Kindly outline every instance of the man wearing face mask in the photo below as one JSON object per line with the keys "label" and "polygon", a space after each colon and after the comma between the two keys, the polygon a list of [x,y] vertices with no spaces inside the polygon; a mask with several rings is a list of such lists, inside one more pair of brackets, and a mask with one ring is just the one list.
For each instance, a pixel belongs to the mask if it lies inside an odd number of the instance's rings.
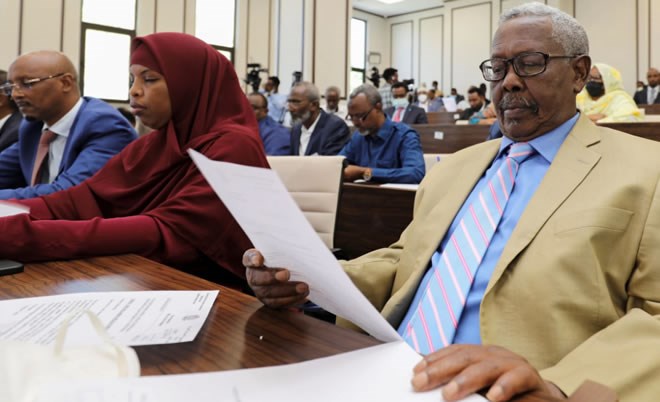
{"label": "man wearing face mask", "polygon": [[408,97],[408,89],[406,85],[402,83],[395,83],[392,87],[392,102],[393,106],[385,109],[384,112],[394,122],[401,122],[409,125],[418,124],[428,124],[426,113],[422,108],[409,104]]}
{"label": "man wearing face mask", "polygon": [[308,82],[300,82],[293,87],[288,98],[288,107],[292,120],[291,149],[291,155],[336,155],[348,140],[350,136],[349,128],[343,120],[335,115],[327,113],[320,108],[320,95],[318,89],[312,84]]}
{"label": "man wearing face mask", "polygon": [[586,85],[584,89],[577,95],[577,107],[594,122],[621,122],[640,121],[644,118],[631,96],[624,90],[620,72],[614,68],[606,64],[598,63],[594,63],[590,71]]}
{"label": "man wearing face mask", "polygon": [[419,183],[425,174],[425,167],[421,145],[418,133],[405,124],[394,122],[383,113],[382,106],[382,100],[378,90],[372,86],[366,85],[361,85],[354,90],[349,97],[348,109],[349,113],[347,117],[352,121],[357,130],[351,139],[344,147],[339,154],[345,156],[348,164],[344,170],[344,181],[351,181],[361,179],[367,181],[397,183]]}

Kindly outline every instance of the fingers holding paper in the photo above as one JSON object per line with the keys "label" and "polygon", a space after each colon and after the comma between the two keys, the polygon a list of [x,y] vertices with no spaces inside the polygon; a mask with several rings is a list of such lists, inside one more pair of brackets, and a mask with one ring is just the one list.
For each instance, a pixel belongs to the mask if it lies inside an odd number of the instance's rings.
{"label": "fingers holding paper", "polygon": [[533,367],[522,357],[504,348],[493,346],[471,345],[452,345],[428,355],[414,368],[413,387],[416,391],[424,391],[443,386],[442,393],[445,400],[454,401],[481,390],[486,389],[486,398],[491,401],[507,401],[520,394],[529,393],[543,397],[566,399],[563,393],[554,385],[543,380],[537,370]]}
{"label": "fingers holding paper", "polygon": [[272,308],[281,308],[301,304],[309,294],[309,288],[306,283],[300,282],[290,281],[290,271],[284,268],[269,268],[264,265],[264,259],[261,253],[255,249],[248,249],[243,256],[243,264],[246,269],[246,277],[249,285],[254,292],[256,297],[265,305]]}

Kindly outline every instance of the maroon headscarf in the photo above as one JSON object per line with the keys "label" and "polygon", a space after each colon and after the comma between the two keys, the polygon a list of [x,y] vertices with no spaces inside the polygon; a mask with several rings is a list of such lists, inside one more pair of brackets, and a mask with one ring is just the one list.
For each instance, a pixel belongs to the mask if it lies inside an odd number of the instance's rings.
{"label": "maroon headscarf", "polygon": [[[167,126],[148,134],[129,145],[94,176],[60,196],[76,198],[76,213],[81,220],[100,215],[106,218],[144,214],[153,217],[161,229],[164,248],[185,241],[216,262],[239,276],[245,277],[240,255],[251,246],[250,242],[191,161],[186,151],[191,147],[212,159],[261,167],[268,167],[259,134],[254,112],[241,89],[235,72],[229,61],[216,50],[202,41],[190,35],[178,33],[158,33],[133,39],[131,64],[141,64],[165,76],[171,103],[172,117]],[[61,210],[57,193],[44,199],[55,215],[70,215],[72,211]],[[156,258],[172,264],[166,257],[158,258],[158,252],[167,257],[168,250],[155,251]]]}

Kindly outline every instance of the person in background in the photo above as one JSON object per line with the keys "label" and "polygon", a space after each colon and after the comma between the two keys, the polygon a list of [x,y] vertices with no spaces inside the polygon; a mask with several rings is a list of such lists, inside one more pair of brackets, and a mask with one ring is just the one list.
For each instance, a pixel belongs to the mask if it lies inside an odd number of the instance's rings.
{"label": "person in background", "polygon": [[277,76],[269,76],[264,86],[264,93],[267,98],[269,106],[268,113],[271,118],[278,123],[283,124],[285,120],[287,112],[287,95],[279,92],[280,81]]}
{"label": "person in background", "polygon": [[341,97],[340,99],[341,90],[336,86],[331,86],[326,89],[324,97],[325,99],[325,112],[329,114],[333,114],[338,117],[344,120],[348,127],[352,127],[350,120],[346,120],[347,108],[340,103]]}
{"label": "person in background", "polygon": [[437,91],[431,88],[428,92],[429,103],[427,112],[438,112],[444,110],[442,96],[442,91]]}
{"label": "person in background", "polygon": [[431,102],[431,100],[429,97],[429,92],[423,83],[416,91],[416,102],[413,104],[427,112]]}
{"label": "person in background", "polygon": [[585,87],[577,97],[577,107],[593,121],[604,122],[614,122],[641,121],[643,116],[633,100],[623,87],[620,72],[614,68],[606,64],[600,63],[594,63],[591,69],[588,80]]}
{"label": "person in background", "polygon": [[650,68],[647,73],[647,77],[648,85],[644,85],[644,83],[638,80],[637,89],[633,99],[637,105],[646,104],[656,104],[660,103],[660,71],[655,68]]}
{"label": "person in background", "polygon": [[[490,102],[486,100],[484,95],[479,88],[473,86],[468,89],[468,102],[470,107],[466,109],[461,113],[460,120],[470,120],[470,122],[476,124],[480,120],[484,118],[484,111]],[[475,121],[471,121],[474,117]]]}
{"label": "person in background", "polygon": [[358,87],[350,94],[348,107],[349,116],[357,130],[339,154],[345,156],[347,165],[344,170],[344,181],[362,180],[383,183],[419,183],[425,174],[425,165],[418,133],[407,125],[391,121],[382,110],[382,105],[379,91],[370,85],[363,85]]}
{"label": "person in background", "polygon": [[451,88],[450,92],[450,96],[454,98],[457,104],[458,104],[465,99],[463,95],[458,94],[457,89],[455,88]]}
{"label": "person in background", "polygon": [[385,69],[382,76],[386,83],[379,87],[378,90],[381,96],[383,110],[392,106],[392,85],[398,82],[398,70],[390,67]]}
{"label": "person in background", "polygon": [[[22,117],[14,101],[5,92],[0,90],[0,152],[18,141],[18,135],[19,127]],[[0,70],[0,87],[7,82],[7,72],[3,70]]]}
{"label": "person in background", "polygon": [[130,144],[95,175],[72,188],[43,197],[20,201],[30,212],[0,219],[0,256],[25,262],[81,258],[96,256],[135,253],[165,264],[227,284],[242,286],[245,282],[245,271],[241,264],[241,251],[252,244],[193,163],[187,151],[191,148],[213,160],[268,168],[253,111],[243,93],[232,64],[213,47],[190,35],[179,33],[156,33],[133,39],[131,46],[130,75],[132,84],[129,91],[132,112],[154,130]]}
{"label": "person in background", "polygon": [[384,113],[394,122],[401,122],[409,125],[422,124],[428,124],[428,119],[424,110],[417,106],[410,104],[408,98],[408,87],[402,83],[396,83],[392,85],[392,100],[393,106],[388,108],[384,109]]}
{"label": "person in background", "polygon": [[50,51],[36,51],[19,56],[9,67],[7,83],[0,89],[15,102],[24,118],[19,130],[19,140],[0,152],[0,199],[25,199],[57,192],[74,186],[95,174],[111,158],[137,137],[135,131],[116,109],[101,100],[81,96],[78,84],[78,74],[69,58],[60,52]]}
{"label": "person in background", "polygon": [[[596,125],[576,110],[575,97],[587,81],[591,64],[586,30],[570,15],[535,1],[504,11],[491,45],[491,57],[480,65],[485,80],[491,82],[492,95],[504,139],[484,142],[452,154],[434,167],[417,190],[413,220],[396,243],[353,260],[340,262],[349,277],[409,345],[424,355],[412,374],[412,388],[420,392],[438,388],[438,400],[455,401],[480,390],[489,401],[509,401],[520,395],[535,400],[563,400],[587,379],[612,387],[622,401],[655,401],[660,392],[657,374],[660,370],[660,232],[659,143]],[[256,296],[269,307],[280,308],[298,304],[310,294],[307,284],[292,280],[287,268],[271,268],[256,249],[244,253],[248,281]]]}
{"label": "person in background", "polygon": [[432,89],[436,91],[438,90],[438,81],[434,80],[435,81],[432,81],[431,89]]}
{"label": "person in background", "polygon": [[265,96],[260,93],[256,92],[248,95],[248,100],[255,114],[259,128],[259,133],[263,143],[266,154],[274,156],[281,155],[289,155],[290,151],[291,135],[291,131],[275,121],[268,115],[268,102]]}
{"label": "person in background", "polygon": [[333,114],[328,114],[320,108],[320,95],[317,87],[307,81],[295,84],[290,93],[288,103],[293,125],[291,132],[291,144],[290,151],[291,155],[307,156],[312,155],[336,155],[350,138],[350,131],[343,119]]}

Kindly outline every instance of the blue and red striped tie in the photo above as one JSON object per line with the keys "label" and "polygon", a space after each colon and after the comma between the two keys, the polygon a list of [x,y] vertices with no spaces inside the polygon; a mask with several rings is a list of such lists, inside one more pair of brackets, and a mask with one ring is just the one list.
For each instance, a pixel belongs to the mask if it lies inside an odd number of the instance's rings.
{"label": "blue and red striped tie", "polygon": [[528,143],[513,143],[507,156],[495,174],[480,192],[476,200],[470,205],[451,235],[442,253],[432,261],[432,276],[404,332],[403,338],[419,353],[427,354],[444,347],[452,343],[463,308],[478,268],[496,230],[514,185],[519,165],[535,151]]}

